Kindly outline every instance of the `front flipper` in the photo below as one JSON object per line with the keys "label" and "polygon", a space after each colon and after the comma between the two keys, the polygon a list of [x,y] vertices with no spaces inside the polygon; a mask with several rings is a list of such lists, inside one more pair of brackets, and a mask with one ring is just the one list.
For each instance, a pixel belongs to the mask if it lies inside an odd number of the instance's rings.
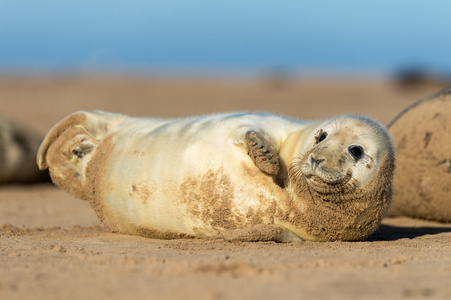
{"label": "front flipper", "polygon": [[273,176],[277,175],[280,171],[280,165],[278,152],[276,150],[260,133],[251,130],[246,133],[245,138],[247,149],[248,154],[256,166],[262,171],[268,174]]}
{"label": "front flipper", "polygon": [[260,224],[249,228],[230,230],[225,230],[221,232],[221,237],[225,240],[231,242],[249,242],[266,241],[283,242],[287,242],[302,241],[302,239],[290,231],[285,228],[276,225],[266,224]]}

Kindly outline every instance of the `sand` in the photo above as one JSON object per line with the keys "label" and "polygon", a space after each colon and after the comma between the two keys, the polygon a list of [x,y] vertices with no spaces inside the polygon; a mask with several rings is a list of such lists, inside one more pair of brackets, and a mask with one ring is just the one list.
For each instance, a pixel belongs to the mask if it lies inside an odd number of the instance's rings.
{"label": "sand", "polygon": [[[424,299],[451,299],[451,224],[417,220],[401,217],[385,219],[380,229],[365,242],[299,242],[286,244],[270,242],[235,242],[189,239],[161,240],[110,233],[101,225],[89,203],[75,198],[50,184],[0,186],[0,299],[275,299]],[[194,80],[146,78],[0,78],[0,104],[3,114],[29,125],[42,133],[73,111],[98,109],[141,116],[175,117],[225,111],[268,111],[305,119],[328,118],[339,114],[354,113],[369,115],[386,124],[404,108],[419,99],[439,89],[429,86],[406,90],[388,82],[351,81],[290,80],[276,83],[266,80],[228,80],[224,79]]]}

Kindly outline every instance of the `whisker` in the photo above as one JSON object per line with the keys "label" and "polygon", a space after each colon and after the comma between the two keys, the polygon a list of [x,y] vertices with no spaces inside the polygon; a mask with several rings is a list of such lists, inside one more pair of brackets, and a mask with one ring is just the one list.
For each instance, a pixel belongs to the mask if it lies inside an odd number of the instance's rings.
{"label": "whisker", "polygon": [[356,135],[356,137],[360,137],[365,136],[376,137],[377,139],[378,135],[369,133],[362,133],[364,134],[360,134]]}

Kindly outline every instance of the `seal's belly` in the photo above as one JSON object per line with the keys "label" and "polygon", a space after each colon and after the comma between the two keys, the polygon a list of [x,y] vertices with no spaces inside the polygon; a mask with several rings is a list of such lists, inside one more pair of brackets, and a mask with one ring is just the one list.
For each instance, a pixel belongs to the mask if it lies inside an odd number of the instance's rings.
{"label": "seal's belly", "polygon": [[222,229],[243,228],[252,225],[272,222],[268,210],[275,210],[276,197],[280,197],[280,189],[275,185],[270,176],[264,174],[256,168],[243,148],[231,143],[220,129],[203,130],[202,134],[189,132],[185,134],[170,127],[158,132],[144,132],[138,136],[122,129],[116,137],[116,147],[112,158],[115,162],[111,166],[106,180],[105,195],[106,206],[115,214],[116,228],[120,231],[175,232],[195,236],[217,236]]}

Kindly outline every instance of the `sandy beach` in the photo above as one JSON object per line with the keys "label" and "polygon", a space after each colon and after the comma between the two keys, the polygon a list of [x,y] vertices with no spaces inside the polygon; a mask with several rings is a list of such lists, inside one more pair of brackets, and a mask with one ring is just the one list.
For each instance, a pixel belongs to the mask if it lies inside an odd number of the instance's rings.
{"label": "sandy beach", "polygon": [[[110,233],[98,220],[88,202],[77,199],[49,183],[28,185],[0,185],[0,299],[255,299],[451,299],[451,225],[401,217],[385,219],[380,229],[367,240],[359,242],[298,242],[285,244],[272,242],[232,243],[219,240],[178,239],[174,240],[161,240]],[[431,84],[405,89],[388,80],[344,80],[272,78],[248,79],[209,78],[83,77],[61,76],[34,78],[0,77],[0,115],[28,125],[44,135],[53,125],[69,114],[79,110],[100,110],[144,117],[176,117],[232,111],[263,111],[304,119],[321,119],[343,114],[361,114],[370,116],[386,124],[408,105],[444,87]]]}

